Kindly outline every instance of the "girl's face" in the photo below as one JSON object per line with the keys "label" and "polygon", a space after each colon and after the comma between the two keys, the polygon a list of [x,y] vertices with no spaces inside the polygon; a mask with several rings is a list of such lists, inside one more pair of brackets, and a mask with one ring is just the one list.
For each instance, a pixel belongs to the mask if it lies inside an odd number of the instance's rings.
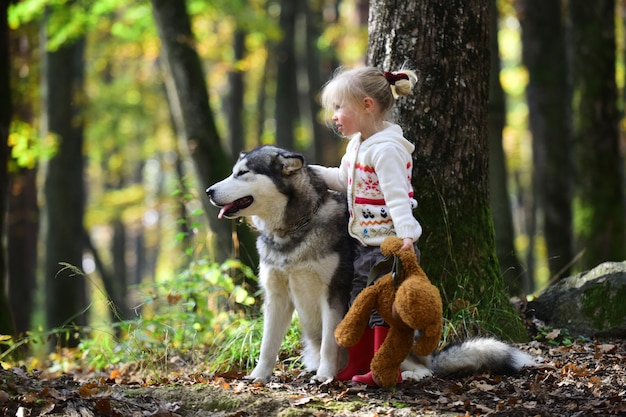
{"label": "girl's face", "polygon": [[331,119],[341,134],[347,137],[351,136],[361,131],[360,118],[360,113],[352,106],[346,102],[339,103],[338,101],[333,104],[333,115]]}

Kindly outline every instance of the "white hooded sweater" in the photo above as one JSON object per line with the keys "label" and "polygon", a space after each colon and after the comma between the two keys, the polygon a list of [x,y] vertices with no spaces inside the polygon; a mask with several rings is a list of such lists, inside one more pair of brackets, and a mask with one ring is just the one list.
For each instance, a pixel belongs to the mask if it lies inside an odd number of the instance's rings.
{"label": "white hooded sweater", "polygon": [[411,183],[412,169],[412,159],[411,155],[414,150],[414,145],[404,138],[401,127],[387,122],[384,129],[362,141],[360,134],[355,134],[350,140],[339,167],[330,167],[314,166],[317,172],[321,174],[329,188],[347,194],[349,214],[349,234],[366,246],[379,246],[386,236],[397,236],[401,238],[412,238],[416,243],[422,232],[422,227],[412,214],[413,209],[417,206]]}

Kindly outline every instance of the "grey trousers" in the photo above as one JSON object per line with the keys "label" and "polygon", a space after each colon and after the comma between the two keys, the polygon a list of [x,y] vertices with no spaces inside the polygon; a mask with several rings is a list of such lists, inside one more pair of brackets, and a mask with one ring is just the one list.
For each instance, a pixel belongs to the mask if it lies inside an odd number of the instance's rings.
{"label": "grey trousers", "polygon": [[[357,244],[357,251],[354,262],[354,276],[352,282],[352,289],[351,291],[350,306],[358,295],[367,285],[370,270],[379,262],[385,258],[382,254],[379,246],[364,246]],[[378,314],[375,309],[373,310],[369,322],[369,327],[382,326],[387,326],[384,320]],[[377,279],[391,271],[391,267],[387,270],[381,270],[376,279],[372,284],[376,282]],[[415,252],[419,262],[420,258],[420,251],[415,244]]]}

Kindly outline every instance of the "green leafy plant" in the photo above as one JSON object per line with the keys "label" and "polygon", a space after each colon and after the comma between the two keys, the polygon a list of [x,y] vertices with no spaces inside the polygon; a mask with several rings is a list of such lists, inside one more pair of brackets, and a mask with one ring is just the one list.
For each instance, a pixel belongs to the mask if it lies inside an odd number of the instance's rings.
{"label": "green leafy plant", "polygon": [[537,334],[535,337],[536,340],[545,342],[545,343],[556,346],[571,346],[573,343],[573,339],[574,339],[566,328],[559,329],[555,329],[550,326],[542,326],[537,328]]}
{"label": "green leafy plant", "polygon": [[199,360],[206,347],[219,345],[232,332],[238,333],[247,325],[243,307],[254,305],[256,299],[242,286],[234,283],[233,274],[244,274],[249,281],[257,279],[251,270],[238,261],[230,260],[220,265],[206,260],[198,260],[191,263],[171,280],[141,285],[136,289],[142,302],[136,307],[137,318],[118,323],[122,336],[117,340],[113,340],[111,334],[101,334],[83,342],[80,346],[90,359],[90,365],[99,368],[122,362],[141,360],[149,360],[153,363],[166,363],[171,355],[181,355],[186,358]]}

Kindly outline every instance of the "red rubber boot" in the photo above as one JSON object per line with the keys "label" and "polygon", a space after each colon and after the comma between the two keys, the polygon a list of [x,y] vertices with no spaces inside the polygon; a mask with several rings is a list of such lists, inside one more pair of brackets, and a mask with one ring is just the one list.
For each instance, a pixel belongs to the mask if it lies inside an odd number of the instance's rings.
{"label": "red rubber boot", "polygon": [[[389,331],[389,327],[383,326],[375,326],[374,329],[374,354],[378,351],[380,347],[383,343]],[[371,370],[367,373],[362,375],[355,375],[352,379],[352,381],[374,387],[378,387],[378,384],[374,381]],[[398,384],[402,383],[402,376],[400,370],[398,373]]]}
{"label": "red rubber boot", "polygon": [[370,368],[370,363],[374,355],[375,337],[375,330],[369,327],[366,327],[358,343],[355,345],[349,348],[349,352],[348,364],[337,374],[336,379],[342,381],[347,381],[352,380],[353,376],[368,372]]}

